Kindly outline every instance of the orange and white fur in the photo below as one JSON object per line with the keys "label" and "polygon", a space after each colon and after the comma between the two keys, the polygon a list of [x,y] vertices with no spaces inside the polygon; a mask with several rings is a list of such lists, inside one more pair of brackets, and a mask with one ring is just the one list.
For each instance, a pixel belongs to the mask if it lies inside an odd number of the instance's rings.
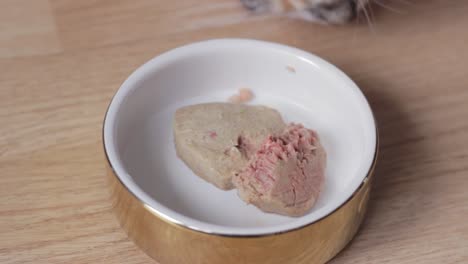
{"label": "orange and white fur", "polygon": [[360,11],[364,10],[369,0],[241,0],[243,5],[254,12],[262,13],[285,14],[294,17],[316,22],[334,24],[340,24],[345,23],[353,19]]}

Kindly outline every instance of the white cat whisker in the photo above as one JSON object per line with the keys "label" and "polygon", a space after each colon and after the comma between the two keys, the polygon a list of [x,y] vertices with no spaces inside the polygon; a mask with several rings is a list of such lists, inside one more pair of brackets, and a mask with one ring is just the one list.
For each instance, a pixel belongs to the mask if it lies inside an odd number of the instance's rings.
{"label": "white cat whisker", "polygon": [[369,4],[368,7],[369,12],[371,20],[375,21],[374,22],[374,25],[376,20],[375,18],[374,11],[371,4]]}
{"label": "white cat whisker", "polygon": [[361,7],[364,14],[366,18],[367,23],[370,29],[374,34],[375,32],[374,24],[369,14],[369,11],[367,10],[367,6],[363,6]]}
{"label": "white cat whisker", "polygon": [[415,6],[415,3],[410,1],[411,0],[393,0],[396,1],[400,2],[409,6]]}
{"label": "white cat whisker", "polygon": [[388,5],[383,3],[378,0],[374,0],[375,3],[383,8],[388,9],[386,10],[392,11],[399,14],[404,14],[404,12],[400,10]]}

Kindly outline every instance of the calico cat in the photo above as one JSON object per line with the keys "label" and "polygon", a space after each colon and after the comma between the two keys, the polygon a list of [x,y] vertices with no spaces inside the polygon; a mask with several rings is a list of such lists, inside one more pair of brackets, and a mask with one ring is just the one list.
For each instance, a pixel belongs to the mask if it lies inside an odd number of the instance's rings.
{"label": "calico cat", "polygon": [[241,0],[243,5],[254,12],[263,13],[288,14],[287,15],[311,21],[330,24],[343,24],[355,18],[360,11],[364,10],[369,0]]}

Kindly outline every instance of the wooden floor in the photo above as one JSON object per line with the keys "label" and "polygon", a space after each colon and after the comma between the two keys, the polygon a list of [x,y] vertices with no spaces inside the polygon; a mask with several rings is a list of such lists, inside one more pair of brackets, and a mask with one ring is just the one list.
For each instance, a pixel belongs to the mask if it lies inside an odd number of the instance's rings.
{"label": "wooden floor", "polygon": [[468,263],[468,0],[378,0],[396,10],[374,6],[374,26],[362,22],[343,27],[329,27],[281,18],[253,17],[243,11],[236,0],[194,0],[174,1],[152,0],[0,0],[0,263],[118,263],[133,264],[154,262],[128,240],[109,209],[101,137],[102,120],[109,100],[122,82],[137,66],[161,52],[193,41],[224,37],[256,38],[296,46],[324,57],[341,68],[354,79],[367,95],[376,114],[381,134],[381,153],[368,216],[357,237],[332,263],[401,263],[413,264]]}

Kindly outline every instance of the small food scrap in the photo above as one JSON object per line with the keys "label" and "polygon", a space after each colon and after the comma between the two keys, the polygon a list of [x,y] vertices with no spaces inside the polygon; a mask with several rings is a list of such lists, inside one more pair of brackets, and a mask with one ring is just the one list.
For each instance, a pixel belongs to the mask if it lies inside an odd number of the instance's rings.
{"label": "small food scrap", "polygon": [[241,88],[240,90],[239,88],[238,94],[232,95],[234,96],[229,97],[228,101],[232,103],[234,103],[239,104],[248,102],[252,100],[254,96],[253,93],[250,89],[246,88]]}
{"label": "small food scrap", "polygon": [[247,88],[241,88],[239,91],[239,96],[242,102],[247,102],[253,99],[253,94],[251,90]]}
{"label": "small food scrap", "polygon": [[294,73],[296,73],[296,69],[293,67],[288,65],[287,67],[286,65],[286,68],[289,72]]}
{"label": "small food scrap", "polygon": [[217,137],[217,133],[214,131],[209,131],[209,137],[213,139],[215,139]]}

